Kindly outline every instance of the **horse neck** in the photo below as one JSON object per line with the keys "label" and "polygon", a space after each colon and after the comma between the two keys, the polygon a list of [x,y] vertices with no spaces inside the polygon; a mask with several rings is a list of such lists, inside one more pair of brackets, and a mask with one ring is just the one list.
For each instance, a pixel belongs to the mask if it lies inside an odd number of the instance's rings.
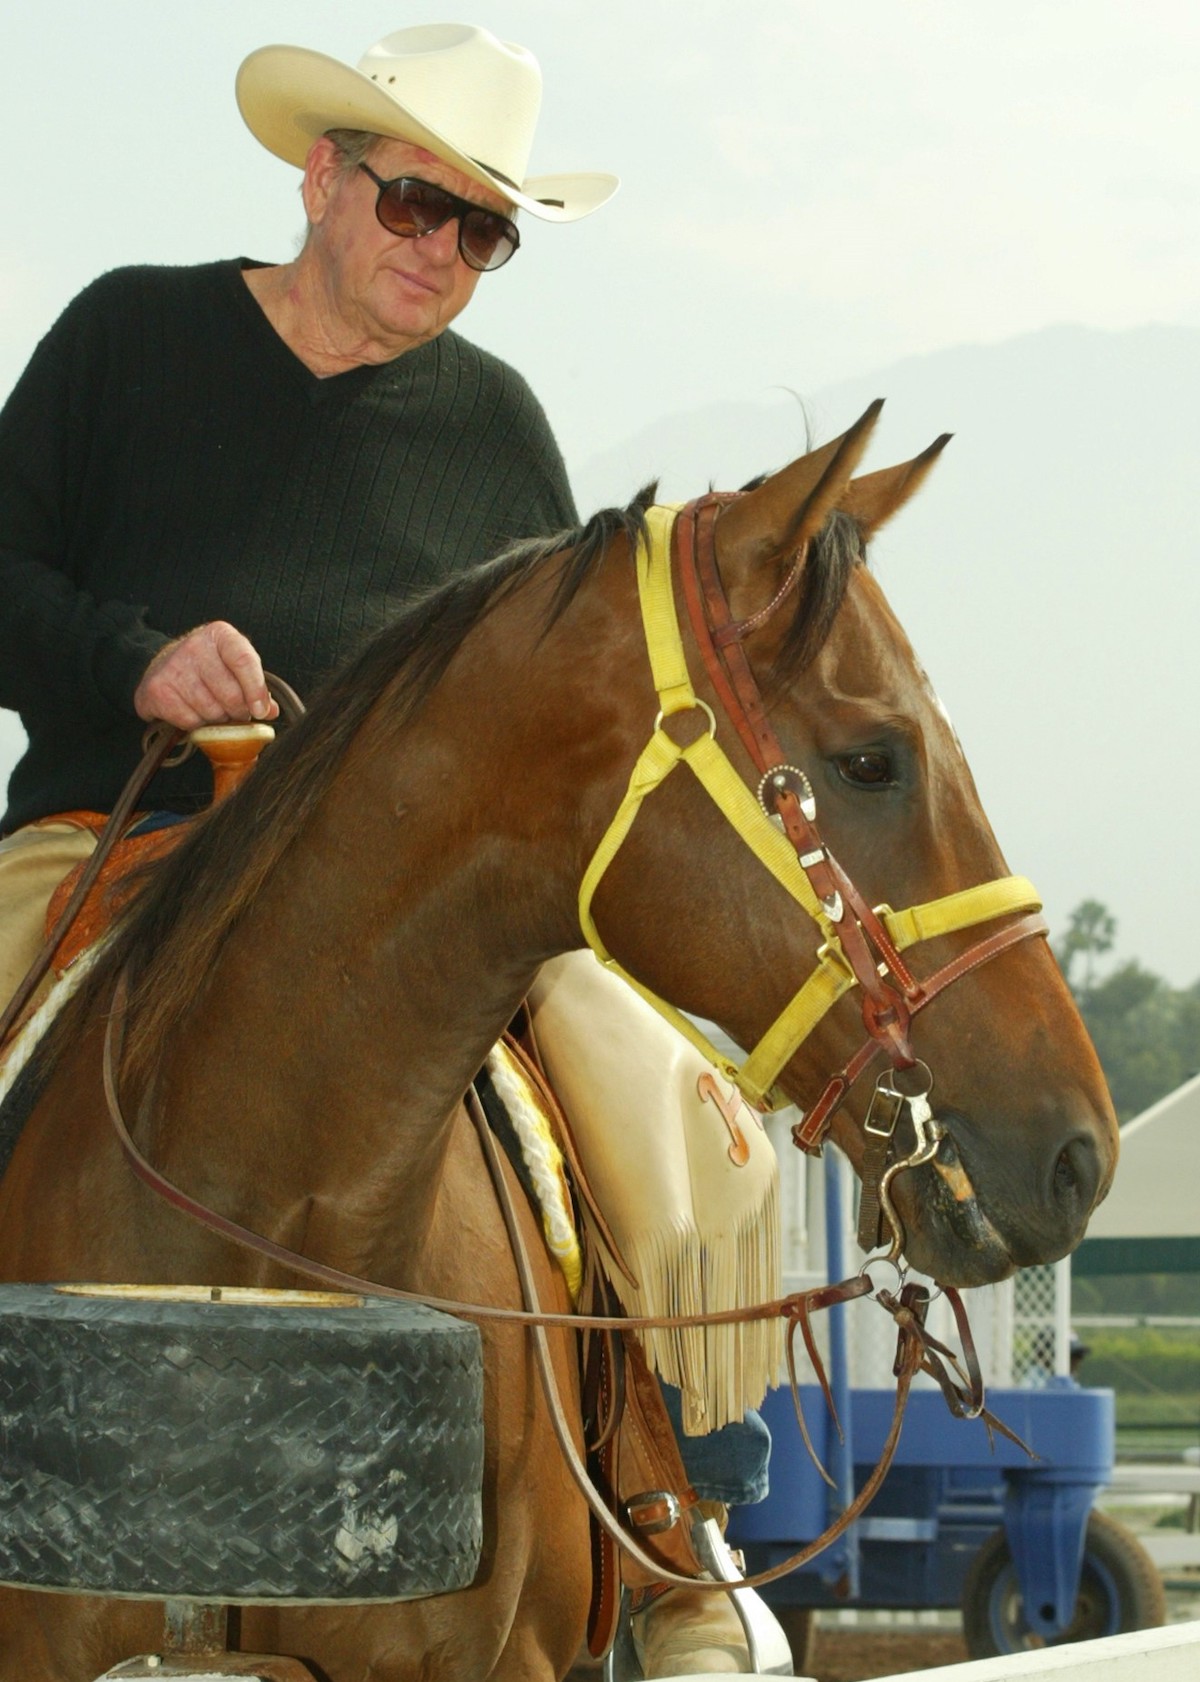
{"label": "horse neck", "polygon": [[[146,1101],[146,1122],[172,1156],[228,1146],[217,1118],[243,1108],[248,1074],[256,1090],[254,1125],[236,1143],[244,1159],[229,1170],[240,1186],[270,1172],[281,1209],[301,1199],[336,1204],[354,1221],[379,1205],[416,1231],[429,1213],[458,1100],[515,1011],[543,959],[580,943],[575,899],[590,827],[580,814],[611,812],[630,761],[630,745],[613,725],[614,702],[600,700],[602,749],[597,750],[596,684],[580,671],[592,664],[568,628],[537,657],[544,681],[530,688],[520,619],[497,613],[477,629],[414,720],[397,727],[384,699],[356,737],[328,793],[225,943],[202,997],[189,1014]],[[593,621],[585,641],[606,640]]]}

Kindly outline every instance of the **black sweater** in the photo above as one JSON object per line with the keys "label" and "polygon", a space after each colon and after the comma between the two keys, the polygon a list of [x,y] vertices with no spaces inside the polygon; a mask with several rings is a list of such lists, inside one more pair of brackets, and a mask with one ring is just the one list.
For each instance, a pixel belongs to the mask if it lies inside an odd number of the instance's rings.
{"label": "black sweater", "polygon": [[[40,345],[0,416],[0,704],[20,712],[30,747],[12,775],[3,831],[58,810],[109,809],[137,760],[142,729],[131,700],[147,664],[164,642],[210,619],[227,619],[250,638],[266,666],[304,694],[411,594],[523,537],[571,526],[575,512],[560,453],[539,404],[517,372],[451,331],[387,364],[320,379],[308,371],[271,328],[232,260],[193,268],[130,268],[106,274],[75,299]],[[193,761],[156,779],[148,804],[183,811],[209,796],[209,775]]]}

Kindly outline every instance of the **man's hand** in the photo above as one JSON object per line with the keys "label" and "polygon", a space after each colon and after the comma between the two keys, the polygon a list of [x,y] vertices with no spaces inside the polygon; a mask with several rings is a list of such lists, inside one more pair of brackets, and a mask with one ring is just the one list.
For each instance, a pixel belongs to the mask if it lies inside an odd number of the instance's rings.
{"label": "man's hand", "polygon": [[201,725],[274,719],[280,709],[267,691],[260,657],[248,639],[227,622],[215,621],[200,626],[161,649],[148,666],[133,697],[137,716],[148,722],[161,720],[186,731]]}

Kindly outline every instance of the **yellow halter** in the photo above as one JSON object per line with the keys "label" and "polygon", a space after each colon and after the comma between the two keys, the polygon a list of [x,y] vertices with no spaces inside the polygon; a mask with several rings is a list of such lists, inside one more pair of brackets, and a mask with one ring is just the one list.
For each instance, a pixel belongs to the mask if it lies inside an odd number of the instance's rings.
{"label": "yellow halter", "polygon": [[[711,709],[693,691],[675,608],[670,541],[679,508],[654,505],[646,513],[648,540],[637,547],[637,579],[649,660],[660,707],[651,737],[635,764],[625,795],[583,877],[578,897],[582,933],[601,962],[617,973],[734,1081],[751,1106],[768,1110],[791,1101],[774,1087],[780,1073],[837,1000],[857,984],[834,925],[815,894],[792,846],[770,818],[715,739],[716,721]],[[721,1054],[693,1022],[629,974],[607,951],[590,910],[596,889],[631,829],[644,801],[680,763],[685,763],[744,842],[817,925],[823,938],[813,971],[740,1067]],[[1042,903],[1032,884],[1025,878],[1011,875],[902,911],[882,907],[878,913],[896,950],[1010,914],[1039,911]],[[697,709],[708,725],[704,733],[682,747],[665,731],[666,719]]]}

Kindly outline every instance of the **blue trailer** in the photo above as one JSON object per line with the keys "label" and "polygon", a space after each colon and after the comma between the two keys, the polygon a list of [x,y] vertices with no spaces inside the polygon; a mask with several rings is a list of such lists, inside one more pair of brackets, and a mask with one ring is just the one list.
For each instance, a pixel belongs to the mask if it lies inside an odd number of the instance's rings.
{"label": "blue trailer", "polygon": [[[1112,1480],[1115,1428],[1113,1392],[1081,1387],[1067,1376],[1048,1374],[1040,1384],[989,1389],[988,1407],[1033,1449],[1036,1460],[980,1422],[955,1420],[937,1389],[913,1389],[892,1470],[866,1514],[815,1561],[761,1591],[786,1626],[795,1627],[795,1608],[962,1608],[964,1632],[972,1658],[1107,1635],[1163,1622],[1163,1591],[1158,1571],[1133,1534],[1093,1507],[1095,1496]],[[802,1401],[815,1449],[835,1480],[834,1490],[821,1479],[801,1441],[788,1388],[770,1392],[763,1410],[772,1430],[771,1491],[764,1503],[735,1511],[729,1540],[745,1553],[748,1574],[770,1567],[825,1531],[867,1479],[879,1458],[893,1416],[893,1391],[851,1386],[845,1309],[836,1309],[829,1327],[829,1376],[846,1440],[840,1442],[817,1386],[802,1386]],[[826,1264],[830,1278],[846,1276],[842,1184],[836,1157],[828,1155],[824,1170]]]}

